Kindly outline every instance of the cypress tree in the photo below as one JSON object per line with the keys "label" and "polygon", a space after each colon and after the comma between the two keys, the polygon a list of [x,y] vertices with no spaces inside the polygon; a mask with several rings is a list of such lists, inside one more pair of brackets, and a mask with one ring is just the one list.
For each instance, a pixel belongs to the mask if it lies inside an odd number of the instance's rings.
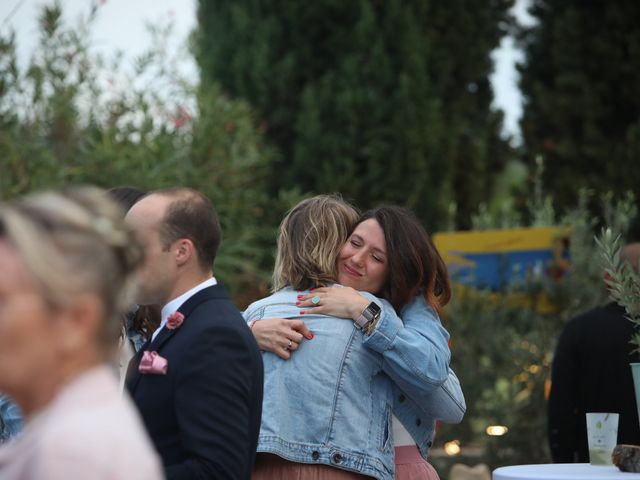
{"label": "cypress tree", "polygon": [[432,50],[429,60],[429,76],[436,84],[436,94],[442,105],[438,122],[445,127],[438,144],[438,154],[447,159],[448,168],[444,173],[448,175],[443,180],[450,193],[445,197],[455,201],[457,205],[456,226],[465,230],[471,227],[471,214],[476,213],[479,203],[487,200],[492,194],[494,180],[513,154],[507,140],[501,136],[503,113],[491,108],[493,93],[489,79],[493,69],[491,54],[506,33],[512,21],[509,11],[514,2],[507,0],[495,0],[484,2],[469,2],[462,0],[453,0],[445,2],[434,1],[430,6],[429,15],[423,20],[423,28],[429,33]]}
{"label": "cypress tree", "polygon": [[383,201],[411,207],[433,229],[451,199],[458,202],[461,225],[492,183],[484,175],[500,167],[505,162],[505,141],[500,138],[501,117],[490,109],[492,94],[488,81],[492,66],[489,53],[497,46],[504,31],[503,24],[512,1],[475,2],[470,6],[461,0],[443,2],[384,0],[293,2],[257,0],[199,0],[199,30],[195,37],[196,54],[202,71],[203,87],[217,81],[232,95],[249,99],[263,118],[267,138],[279,148],[280,158],[273,166],[272,182],[274,191],[296,187],[305,192],[339,191],[365,209]]}
{"label": "cypress tree", "polygon": [[529,11],[537,21],[535,25],[522,29],[521,38],[525,52],[525,62],[520,66],[521,85],[525,100],[522,128],[528,162],[533,162],[536,154],[542,154],[545,161],[544,182],[562,208],[575,204],[580,188],[585,187],[600,192],[636,189],[640,180],[638,161],[640,150],[640,29],[637,22],[640,17],[640,3],[634,0],[620,0],[613,2],[602,0],[535,0]]}

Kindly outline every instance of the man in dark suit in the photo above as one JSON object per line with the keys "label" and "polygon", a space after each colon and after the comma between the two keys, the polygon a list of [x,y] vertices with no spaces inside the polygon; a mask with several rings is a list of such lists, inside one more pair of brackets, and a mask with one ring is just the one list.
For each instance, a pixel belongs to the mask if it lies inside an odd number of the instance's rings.
{"label": "man in dark suit", "polygon": [[[635,330],[634,324],[627,319],[624,308],[614,303],[598,307],[572,319],[567,323],[559,339],[552,367],[552,384],[548,405],[549,444],[554,463],[588,463],[589,459],[585,413],[590,412],[602,412],[619,413],[618,443],[640,444],[640,430],[633,381],[629,363],[639,361],[638,354],[630,355],[633,347],[629,342]],[[640,244],[629,244],[623,250],[623,255],[637,271]]]}
{"label": "man in dark suit", "polygon": [[224,289],[213,276],[213,263],[222,236],[216,213],[210,201],[197,191],[184,188],[176,188],[153,192],[136,203],[127,213],[126,220],[137,232],[145,247],[147,258],[141,277],[138,304],[162,304],[162,320],[151,341],[131,360],[126,384],[157,450],[162,458],[167,479],[213,478],[218,479],[249,479],[254,462],[261,415],[263,379],[263,368],[260,353],[253,336]]}

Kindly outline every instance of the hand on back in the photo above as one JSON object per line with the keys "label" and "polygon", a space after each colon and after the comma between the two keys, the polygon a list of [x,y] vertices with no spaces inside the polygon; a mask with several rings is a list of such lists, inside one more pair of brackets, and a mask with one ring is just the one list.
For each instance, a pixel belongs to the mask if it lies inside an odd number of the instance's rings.
{"label": "hand on back", "polygon": [[286,360],[290,358],[292,351],[297,350],[300,344],[305,338],[309,340],[313,339],[313,333],[306,327],[305,323],[301,320],[278,318],[258,320],[251,327],[254,336],[261,350],[271,352]]}

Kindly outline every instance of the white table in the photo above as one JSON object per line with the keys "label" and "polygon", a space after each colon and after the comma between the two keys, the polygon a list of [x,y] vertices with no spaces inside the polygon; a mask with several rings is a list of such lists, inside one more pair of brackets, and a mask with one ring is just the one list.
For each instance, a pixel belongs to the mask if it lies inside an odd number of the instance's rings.
{"label": "white table", "polygon": [[584,463],[578,464],[552,464],[522,465],[502,467],[493,471],[492,480],[640,480],[640,473],[631,473],[621,472],[616,466],[594,466]]}

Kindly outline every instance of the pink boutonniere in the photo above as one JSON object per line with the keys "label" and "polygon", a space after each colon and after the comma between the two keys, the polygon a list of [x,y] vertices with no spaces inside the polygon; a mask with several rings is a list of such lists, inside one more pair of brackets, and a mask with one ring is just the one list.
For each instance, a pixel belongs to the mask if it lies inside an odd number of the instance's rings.
{"label": "pink boutonniere", "polygon": [[184,320],[184,316],[182,313],[178,312],[174,312],[174,313],[169,315],[167,321],[166,325],[167,329],[172,330],[179,328],[182,324]]}
{"label": "pink boutonniere", "polygon": [[138,369],[141,374],[151,374],[166,375],[168,368],[168,363],[167,359],[158,354],[156,351],[144,351]]}

